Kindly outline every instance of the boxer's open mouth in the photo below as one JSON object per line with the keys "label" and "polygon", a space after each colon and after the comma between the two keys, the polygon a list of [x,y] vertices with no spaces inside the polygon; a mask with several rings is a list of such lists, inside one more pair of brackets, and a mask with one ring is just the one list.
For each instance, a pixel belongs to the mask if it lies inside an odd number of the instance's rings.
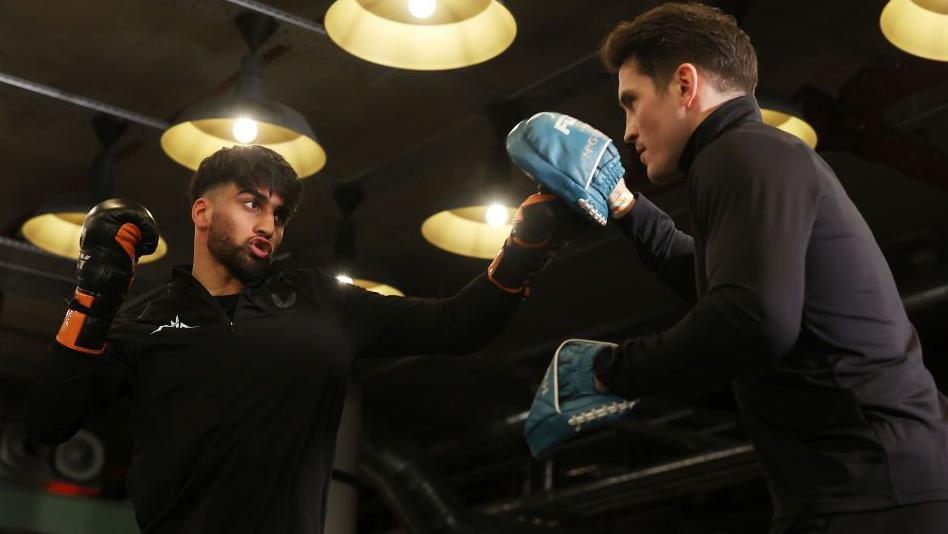
{"label": "boxer's open mouth", "polygon": [[272,251],[272,246],[269,241],[261,237],[255,237],[250,240],[249,247],[252,254],[258,258],[263,259],[268,258]]}

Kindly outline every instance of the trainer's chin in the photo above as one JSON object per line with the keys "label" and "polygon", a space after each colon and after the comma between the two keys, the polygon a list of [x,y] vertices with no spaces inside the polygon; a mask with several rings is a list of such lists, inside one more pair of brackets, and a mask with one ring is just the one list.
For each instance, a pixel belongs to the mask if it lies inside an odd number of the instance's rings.
{"label": "trainer's chin", "polygon": [[665,185],[673,182],[682,176],[680,172],[676,169],[656,164],[649,164],[646,168],[646,174],[650,182],[651,182],[657,185]]}

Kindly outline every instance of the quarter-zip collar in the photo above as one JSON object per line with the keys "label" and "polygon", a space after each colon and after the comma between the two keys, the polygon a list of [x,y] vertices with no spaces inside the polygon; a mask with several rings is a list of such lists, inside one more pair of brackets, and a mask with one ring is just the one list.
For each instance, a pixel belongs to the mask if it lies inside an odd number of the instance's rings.
{"label": "quarter-zip collar", "polygon": [[678,167],[683,174],[687,175],[695,159],[704,148],[727,131],[747,122],[762,122],[761,114],[756,99],[753,95],[744,95],[728,101],[722,104],[702,121],[690,136],[679,158]]}
{"label": "quarter-zip collar", "polygon": [[262,285],[268,280],[266,276],[249,284],[245,284],[243,289],[239,294],[236,308],[232,317],[228,315],[222,306],[192,274],[192,265],[179,265],[173,267],[171,281],[169,285],[169,291],[179,291],[198,298],[202,300],[219,311],[230,332],[235,332],[237,325],[237,318],[243,302],[253,302],[252,289]]}
{"label": "quarter-zip collar", "polygon": [[[211,296],[208,291],[192,274],[193,265],[177,265],[172,268],[172,272],[171,281],[169,287],[175,290],[179,290],[187,292]],[[269,272],[264,277],[244,285],[244,289],[242,293],[247,294],[247,290],[262,286],[269,277]]]}

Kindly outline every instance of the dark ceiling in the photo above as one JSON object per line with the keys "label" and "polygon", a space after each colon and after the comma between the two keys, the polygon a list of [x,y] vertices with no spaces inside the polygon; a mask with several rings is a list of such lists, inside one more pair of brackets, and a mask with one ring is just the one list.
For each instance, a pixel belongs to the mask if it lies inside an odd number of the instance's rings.
{"label": "dark ceiling", "polygon": [[[515,109],[523,116],[546,109],[570,113],[621,139],[624,120],[615,103],[615,80],[597,63],[596,46],[611,26],[661,2],[605,0],[507,1],[519,25],[516,41],[504,54],[481,65],[445,72],[402,71],[372,64],[345,53],[324,35],[284,24],[264,46],[264,94],[299,110],[309,121],[329,156],[326,168],[306,180],[303,204],[287,233],[284,250],[300,262],[329,266],[341,213],[333,198],[358,189],[365,197],[353,213],[358,264],[371,265],[409,295],[448,296],[486,268],[487,261],[457,257],[428,245],[419,232],[422,221],[437,210],[476,201],[497,136],[497,109]],[[713,3],[736,15],[758,49],[761,90],[797,101],[822,137],[817,150],[833,167],[883,245],[906,297],[912,299],[933,367],[938,367],[944,332],[926,327],[944,294],[948,214],[948,65],[908,56],[885,41],[877,24],[884,0],[859,0],[778,2],[727,0]],[[366,425],[380,420],[427,445],[421,448],[473,504],[493,511],[504,490],[484,490],[512,463],[530,465],[517,429],[498,429],[497,423],[526,409],[553,347],[568,336],[615,338],[664,326],[684,309],[638,262],[631,248],[612,230],[585,229],[544,274],[509,328],[490,346],[469,357],[443,359],[427,357],[369,363],[355,369],[365,397]],[[245,46],[231,21],[243,9],[223,0],[81,0],[8,2],[0,9],[0,72],[169,122],[194,101],[233,90]],[[20,224],[53,195],[84,188],[98,145],[90,124],[91,110],[0,83],[0,158],[4,168],[0,201],[0,296],[0,367],[9,386],[5,414],[11,418],[27,375],[59,324],[74,265],[17,245]],[[173,264],[190,263],[192,232],[184,192],[190,172],[165,156],[159,145],[160,130],[133,123],[118,143],[114,193],[143,202],[156,217],[171,250],[165,259],[141,267],[133,293],[141,294],[164,283]],[[645,453],[610,461],[617,473],[707,446],[693,438],[718,424],[736,445],[743,443],[727,400],[714,396],[693,405],[660,405],[653,414],[682,413],[683,429],[665,431],[662,439],[689,444],[666,455]],[[649,185],[629,150],[623,147],[630,187],[643,191],[687,228],[688,209],[681,185],[659,188]],[[269,0],[268,5],[320,23],[330,0]],[[613,439],[649,443],[647,428],[632,426]],[[512,170],[516,190],[526,196],[532,187],[526,178]]]}

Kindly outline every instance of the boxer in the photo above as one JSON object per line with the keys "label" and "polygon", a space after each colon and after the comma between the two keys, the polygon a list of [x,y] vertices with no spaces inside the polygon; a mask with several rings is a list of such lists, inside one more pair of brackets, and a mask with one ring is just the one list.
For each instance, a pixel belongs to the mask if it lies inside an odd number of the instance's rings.
{"label": "boxer", "polygon": [[565,242],[572,214],[552,195],[531,195],[518,209],[510,235],[487,270],[450,299],[385,297],[342,282],[317,270],[272,268],[271,263],[300,198],[301,184],[283,157],[262,146],[240,146],[221,150],[204,160],[192,178],[190,189],[194,242],[193,265],[174,267],[168,288],[135,317],[117,316],[139,258],[155,249],[159,229],[147,209],[119,199],[99,204],[85,219],[78,270],[78,285],[61,330],[48,351],[48,362],[36,376],[27,400],[26,430],[39,442],[60,443],[72,436],[88,417],[124,397],[130,404],[130,420],[135,452],[128,475],[128,490],[143,533],[284,533],[315,534],[322,531],[337,432],[351,363],[358,357],[469,352],[487,343],[502,329],[527,293],[534,277]]}

